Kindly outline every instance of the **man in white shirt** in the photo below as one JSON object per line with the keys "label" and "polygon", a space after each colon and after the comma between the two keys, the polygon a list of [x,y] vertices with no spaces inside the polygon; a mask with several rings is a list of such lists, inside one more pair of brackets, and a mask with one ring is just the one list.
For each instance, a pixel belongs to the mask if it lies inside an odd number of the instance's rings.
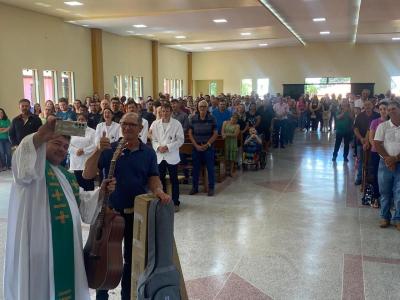
{"label": "man in white shirt", "polygon": [[280,97],[278,102],[273,105],[273,109],[275,113],[274,130],[273,136],[274,148],[277,148],[279,144],[281,148],[285,148],[284,143],[286,139],[287,134],[286,132],[287,116],[289,112],[289,107],[284,97]]}
{"label": "man in white shirt", "polygon": [[152,138],[152,145],[157,155],[157,161],[159,169],[160,177],[163,187],[165,193],[166,191],[166,178],[167,169],[169,175],[172,188],[172,197],[175,207],[175,211],[179,211],[179,192],[178,169],[178,164],[180,161],[179,149],[184,142],[184,134],[182,125],[178,120],[171,118],[172,110],[170,103],[165,103],[161,109],[161,114],[162,118],[153,122],[150,129]]}
{"label": "man in white shirt", "polygon": [[[379,125],[375,134],[374,141],[375,147],[377,151],[382,158],[380,162],[378,174],[379,191],[381,195],[381,216],[380,227],[385,228],[389,226],[391,221],[393,221],[396,227],[400,232],[400,148],[400,103],[395,101],[390,101],[388,107],[388,112],[391,119]],[[394,204],[395,212],[392,217],[391,210],[392,204]]]}
{"label": "man in white shirt", "polygon": [[364,103],[367,99],[368,100],[370,94],[370,90],[366,89],[363,89],[361,93],[361,98],[357,99],[354,103],[354,107],[358,108],[362,110],[364,109]]}

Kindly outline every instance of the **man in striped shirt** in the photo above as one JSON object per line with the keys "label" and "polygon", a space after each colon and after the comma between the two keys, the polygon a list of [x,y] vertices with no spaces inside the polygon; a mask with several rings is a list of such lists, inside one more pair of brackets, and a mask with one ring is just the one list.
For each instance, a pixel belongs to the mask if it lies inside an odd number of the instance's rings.
{"label": "man in striped shirt", "polygon": [[201,165],[206,165],[208,176],[208,183],[209,187],[208,192],[208,196],[213,196],[215,184],[214,167],[215,153],[213,145],[214,142],[218,136],[217,128],[215,119],[208,111],[208,105],[207,101],[203,100],[198,104],[199,113],[194,115],[190,120],[188,133],[190,141],[193,145],[192,155],[193,167],[192,173],[193,179],[192,189],[190,192],[190,196],[198,193],[199,176]]}

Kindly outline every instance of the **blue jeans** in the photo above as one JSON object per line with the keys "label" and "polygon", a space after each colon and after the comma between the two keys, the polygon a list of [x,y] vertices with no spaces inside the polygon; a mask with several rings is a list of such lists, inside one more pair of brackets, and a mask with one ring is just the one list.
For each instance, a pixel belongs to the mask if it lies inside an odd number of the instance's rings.
{"label": "blue jeans", "polygon": [[[390,171],[386,166],[382,159],[379,164],[378,176],[379,190],[381,195],[380,199],[381,205],[381,218],[389,221],[392,220],[396,223],[396,222],[400,222],[400,164],[397,163],[395,172]],[[393,217],[390,210],[392,205],[394,203],[395,212]]]}
{"label": "blue jeans", "polygon": [[209,148],[205,151],[197,151],[193,146],[192,155],[193,168],[192,172],[193,180],[192,186],[194,190],[198,191],[199,180],[201,165],[206,165],[208,176],[208,185],[209,189],[214,189],[215,183],[215,174],[214,167],[215,155],[215,151],[213,147]]}
{"label": "blue jeans", "polygon": [[0,163],[2,167],[12,168],[11,167],[11,144],[9,140],[7,139],[0,139]]}
{"label": "blue jeans", "polygon": [[362,179],[362,175],[363,161],[363,157],[364,155],[363,146],[358,144],[356,146],[357,149],[358,165],[356,179],[356,181],[361,181]]}

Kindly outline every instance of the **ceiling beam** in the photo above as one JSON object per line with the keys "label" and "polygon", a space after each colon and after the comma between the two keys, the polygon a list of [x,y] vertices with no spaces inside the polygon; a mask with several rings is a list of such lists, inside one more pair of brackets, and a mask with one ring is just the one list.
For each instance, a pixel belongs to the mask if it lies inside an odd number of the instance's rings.
{"label": "ceiling beam", "polygon": [[[283,18],[277,11],[269,2],[268,0],[258,0],[262,5],[263,6],[270,11],[271,14],[283,25],[290,33],[294,35],[297,40],[303,45],[305,46],[306,44],[302,38],[294,30]],[[358,0],[360,1],[362,0]]]}
{"label": "ceiling beam", "polygon": [[357,39],[358,28],[361,5],[362,0],[354,0],[355,2],[355,10],[356,8],[355,15],[354,31],[353,35],[352,40],[353,43],[356,43]]}

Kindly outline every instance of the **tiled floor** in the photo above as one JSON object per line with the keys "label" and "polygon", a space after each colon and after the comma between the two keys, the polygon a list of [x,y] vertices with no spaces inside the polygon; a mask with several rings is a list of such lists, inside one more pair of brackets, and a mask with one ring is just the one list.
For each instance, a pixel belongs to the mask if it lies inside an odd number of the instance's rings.
{"label": "tiled floor", "polygon": [[[175,236],[190,299],[325,299],[394,299],[400,299],[400,233],[393,228],[383,229],[378,228],[379,216],[378,210],[362,207],[359,200],[358,189],[353,185],[354,162],[346,164],[339,158],[336,164],[331,162],[333,136],[329,134],[297,133],[295,144],[283,150],[275,150],[268,158],[267,169],[260,171],[248,171],[233,179],[228,180],[218,187],[216,196],[212,198],[203,195],[187,196],[188,187],[183,189],[182,208],[175,216]],[[1,256],[4,252],[4,247],[9,187],[11,178],[10,174],[0,173],[0,220]],[[112,299],[119,299],[115,290]]]}

